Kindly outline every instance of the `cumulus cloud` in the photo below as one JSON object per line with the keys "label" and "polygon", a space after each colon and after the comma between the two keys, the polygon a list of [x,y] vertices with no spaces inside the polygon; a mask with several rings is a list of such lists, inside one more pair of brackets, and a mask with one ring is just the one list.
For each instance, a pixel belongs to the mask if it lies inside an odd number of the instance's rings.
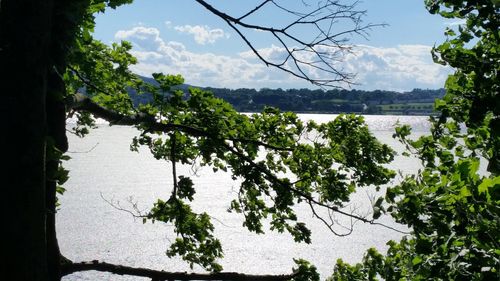
{"label": "cumulus cloud", "polygon": [[182,33],[185,33],[193,35],[195,40],[198,44],[204,45],[208,43],[214,44],[218,39],[223,38],[229,38],[229,34],[225,33],[222,29],[210,29],[210,27],[206,25],[203,26],[199,25],[192,26],[190,25],[186,25],[182,26],[175,26],[174,29]]}
{"label": "cumulus cloud", "polygon": [[[288,53],[286,49],[282,47],[274,46],[276,45],[271,45],[271,47],[266,48],[262,48],[258,50],[260,55],[267,60],[277,63],[279,63],[285,60],[288,55]],[[245,59],[254,59],[258,58],[256,57],[254,52],[250,50],[251,51],[241,52],[240,51],[239,56]]]}
{"label": "cumulus cloud", "polygon": [[466,23],[466,19],[460,19],[458,20],[445,22],[444,24],[448,26],[454,26],[465,25]]}
{"label": "cumulus cloud", "polygon": [[[378,47],[362,45],[356,47],[350,52],[324,47],[317,50],[329,55],[330,61],[335,68],[344,72],[356,75],[353,82],[357,83],[354,88],[369,90],[382,89],[386,90],[405,91],[415,88],[438,88],[443,87],[445,79],[451,71],[451,68],[433,63],[431,55],[431,46],[419,45],[400,45],[393,47]],[[276,63],[282,62],[288,53],[284,47],[273,46],[258,50],[262,57]],[[329,79],[328,74],[312,67],[303,66],[309,76],[316,79]],[[316,59],[311,52],[297,53],[298,58],[303,61],[312,61]],[[251,61],[256,58],[251,50],[238,55],[243,58]],[[286,65],[289,69],[294,69],[294,64],[289,61]]]}
{"label": "cumulus cloud", "polygon": [[[194,85],[219,87],[238,88],[242,87],[255,88],[269,87],[294,88],[310,87],[311,85],[282,71],[267,67],[259,61],[251,51],[236,54],[218,55],[211,53],[199,53],[191,51],[182,43],[164,40],[156,28],[136,27],[131,29],[117,32],[115,36],[118,39],[131,41],[134,47],[132,52],[138,59],[139,63],[132,69],[139,74],[148,76],[154,72],[181,74],[186,78],[187,83]],[[438,88],[443,86],[450,69],[432,62],[430,52],[431,46],[415,45],[402,45],[390,48],[385,48],[369,46],[360,46],[352,53],[343,55],[343,62],[335,65],[338,69],[357,74],[355,82],[359,84],[356,88],[371,90],[379,89],[404,91],[416,88]],[[280,60],[287,56],[286,49],[276,46],[259,49],[263,57],[274,60]],[[309,72],[313,78],[327,78],[323,72]]]}
{"label": "cumulus cloud", "polygon": [[186,46],[181,43],[173,41],[166,41],[161,38],[159,30],[155,28],[136,27],[130,30],[120,31],[115,34],[116,39],[131,41],[134,47],[131,53],[138,58],[139,63],[132,67],[135,72],[141,75],[149,76],[154,72],[161,72],[175,74],[182,74],[190,84],[202,86],[229,87],[233,88],[244,87],[255,87],[255,78],[265,73],[265,68],[262,64],[250,62],[242,58],[235,56],[233,57],[229,56],[217,55],[210,53],[195,53],[187,50]]}
{"label": "cumulus cloud", "polygon": [[360,84],[359,88],[369,89],[406,90],[413,88],[436,88],[443,87],[445,79],[451,71],[450,68],[434,63],[430,54],[431,46],[419,45],[397,45],[399,46],[388,48],[384,48],[369,46],[360,46],[351,54],[346,56],[344,65],[346,70],[350,72],[357,73],[356,82]]}
{"label": "cumulus cloud", "polygon": [[153,50],[157,48],[161,45],[163,41],[160,37],[160,33],[158,29],[150,27],[138,26],[128,30],[122,30],[118,31],[115,35],[115,39],[122,40],[126,40],[131,42],[136,50],[146,51]]}

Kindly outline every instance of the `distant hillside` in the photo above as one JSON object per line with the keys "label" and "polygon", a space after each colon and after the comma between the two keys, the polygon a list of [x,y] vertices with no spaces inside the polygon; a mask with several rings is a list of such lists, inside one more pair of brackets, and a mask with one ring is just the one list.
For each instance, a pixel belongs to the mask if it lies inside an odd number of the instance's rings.
{"label": "distant hillside", "polygon": [[[234,89],[203,87],[203,89],[213,92],[215,96],[223,99],[230,103],[238,112],[259,112],[266,106],[278,107],[283,111],[291,111],[303,113],[352,113],[375,114],[412,115],[428,115],[433,113],[433,103],[436,98],[442,98],[445,93],[444,89],[431,90],[427,89],[415,89],[409,92],[399,92],[378,90],[374,91],[350,90],[335,89],[331,90],[289,89],[290,90],[264,88],[259,90],[253,89]],[[146,103],[151,100],[151,95],[138,95],[131,90],[130,94],[135,104]],[[144,77],[145,82],[155,83],[154,79]],[[187,91],[190,85],[181,85],[180,89]]]}

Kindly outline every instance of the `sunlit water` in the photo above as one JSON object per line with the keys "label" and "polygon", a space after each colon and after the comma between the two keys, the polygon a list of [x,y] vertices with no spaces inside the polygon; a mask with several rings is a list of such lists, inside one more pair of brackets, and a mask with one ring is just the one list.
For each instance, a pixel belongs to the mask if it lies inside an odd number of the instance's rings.
{"label": "sunlit water", "polygon": [[[95,260],[137,267],[144,267],[169,271],[204,272],[198,266],[192,270],[179,258],[167,258],[165,252],[174,236],[171,226],[160,223],[147,223],[113,207],[108,201],[127,209],[132,209],[131,202],[137,202],[138,208],[147,210],[157,198],[168,199],[172,187],[170,166],[168,162],[155,160],[147,150],[136,153],[129,150],[131,139],[138,133],[134,128],[101,124],[86,137],[82,139],[70,135],[70,160],[64,165],[71,171],[69,180],[65,185],[67,191],[60,199],[61,207],[57,215],[58,237],[62,253],[74,262]],[[291,273],[294,258],[302,258],[313,262],[317,267],[323,279],[330,275],[335,262],[339,257],[349,262],[358,262],[367,248],[375,247],[383,251],[388,240],[401,238],[402,234],[379,226],[356,223],[354,232],[346,237],[336,237],[320,222],[312,218],[309,209],[300,205],[297,210],[312,230],[312,244],[296,244],[288,234],[279,234],[267,231],[265,235],[256,235],[241,227],[242,215],[226,212],[238,186],[228,174],[212,172],[211,167],[198,170],[194,176],[191,167],[180,167],[177,175],[192,175],[197,191],[193,205],[195,211],[208,213],[213,217],[216,233],[223,245],[225,258],[221,260],[224,270],[256,274]],[[392,146],[398,151],[402,151],[402,146],[392,138],[395,123],[410,124],[417,136],[428,131],[427,117],[414,116],[366,116],[366,121],[373,133],[379,140]],[[346,207],[347,211],[354,210],[361,215],[370,211],[370,197],[378,195],[373,189],[362,189],[353,195],[353,203]],[[98,272],[83,272],[66,276],[63,280],[149,280],[136,277],[119,276]],[[418,170],[419,161],[398,155],[390,167],[408,173]],[[300,118],[323,122],[333,119],[334,115],[304,115]],[[388,217],[383,217],[379,221],[402,230],[406,229],[396,224]]]}

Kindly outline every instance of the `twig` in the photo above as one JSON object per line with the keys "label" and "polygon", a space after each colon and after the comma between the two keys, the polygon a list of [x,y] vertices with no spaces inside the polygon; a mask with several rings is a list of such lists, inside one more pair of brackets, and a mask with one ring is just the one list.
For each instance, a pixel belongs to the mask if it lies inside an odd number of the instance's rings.
{"label": "twig", "polygon": [[94,146],[89,149],[85,151],[67,151],[67,153],[77,154],[84,153],[88,153],[94,150],[99,144],[99,142],[97,142]]}
{"label": "twig", "polygon": [[[204,0],[195,0],[209,11],[223,20],[234,30],[256,56],[261,61],[267,66],[272,66],[320,87],[327,87],[340,88],[339,83],[353,84],[354,75],[337,68],[342,56],[334,54],[350,52],[352,46],[345,44],[348,40],[345,36],[349,34],[359,35],[366,38],[368,30],[378,26],[386,26],[382,24],[363,24],[361,18],[367,12],[355,10],[356,1],[350,5],[343,5],[336,1],[318,1],[318,5],[307,12],[295,11],[273,1],[264,1],[240,17],[236,18],[219,10]],[[265,57],[262,51],[258,50],[252,41],[247,38],[246,34],[247,30],[266,32],[279,43],[288,54],[282,61],[277,62]],[[260,24],[253,24],[247,21],[253,14],[268,8],[273,7],[282,13],[275,16],[285,15],[292,18],[291,22],[281,27],[267,26]],[[303,26],[308,26],[311,35],[317,30],[317,35],[311,40],[303,37],[301,33],[297,33],[295,27],[302,29]],[[334,25],[341,26],[340,22],[349,21],[352,26],[346,30],[334,32]],[[313,73],[317,71],[322,72],[324,78],[320,78]],[[312,54],[305,60],[303,54]],[[271,3],[272,5],[265,5]]]}
{"label": "twig", "polygon": [[100,196],[106,203],[107,203],[114,208],[118,210],[126,212],[130,214],[135,218],[148,218],[148,216],[143,214],[137,207],[137,204],[130,201],[128,201],[132,204],[133,210],[132,212],[131,210],[121,207],[118,200],[116,204],[112,201],[114,200],[107,200],[103,195],[101,191]]}

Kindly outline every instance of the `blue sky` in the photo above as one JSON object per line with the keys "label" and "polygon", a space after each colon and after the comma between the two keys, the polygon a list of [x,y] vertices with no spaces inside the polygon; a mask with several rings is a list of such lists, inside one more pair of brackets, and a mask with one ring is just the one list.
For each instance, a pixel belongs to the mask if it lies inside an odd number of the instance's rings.
{"label": "blue sky", "polygon": [[[311,84],[294,78],[283,72],[266,66],[258,61],[241,39],[227,24],[193,0],[137,0],[132,4],[98,15],[95,37],[107,43],[125,40],[133,43],[133,53],[140,61],[133,69],[137,73],[148,76],[153,72],[181,74],[186,78],[186,83],[201,86],[237,88],[243,87],[256,88],[268,87],[273,88],[315,88]],[[369,90],[379,89],[404,91],[416,88],[442,88],[447,75],[451,70],[433,63],[430,54],[431,47],[445,40],[443,32],[446,27],[456,23],[430,14],[425,9],[423,0],[366,0],[357,4],[357,9],[367,11],[367,16],[362,20],[366,23],[385,23],[387,27],[377,27],[370,30],[368,39],[358,36],[350,37],[352,43],[357,46],[352,54],[343,56],[344,62],[338,66],[346,71],[357,74],[354,80],[357,84],[353,88]],[[247,0],[208,0],[212,5],[229,14],[239,16],[255,6],[261,1]],[[270,58],[282,55],[285,50],[263,33],[247,33],[261,53]],[[277,10],[266,10],[248,19],[250,22],[275,26],[287,21],[286,15],[278,15]],[[301,9],[302,0],[282,0],[277,2]],[[347,28],[342,22],[335,26],[340,30]],[[300,30],[301,36],[308,36],[308,30]]]}

